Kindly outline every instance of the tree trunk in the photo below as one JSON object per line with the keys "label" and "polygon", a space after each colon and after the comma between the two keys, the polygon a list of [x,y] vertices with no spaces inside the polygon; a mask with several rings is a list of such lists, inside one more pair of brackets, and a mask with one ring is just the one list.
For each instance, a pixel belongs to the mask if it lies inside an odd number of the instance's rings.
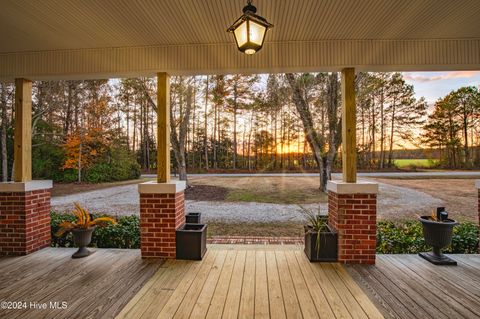
{"label": "tree trunk", "polygon": [[381,131],[380,138],[381,145],[380,146],[380,159],[379,168],[382,169],[384,168],[385,157],[384,150],[384,121],[385,123],[384,114],[384,95],[383,88],[381,89],[380,106],[380,119],[381,123],[380,127]]}
{"label": "tree trunk", "polygon": [[187,90],[186,103],[185,111],[180,119],[178,131],[179,131],[177,136],[177,130],[174,119],[172,109],[170,109],[171,117],[172,120],[170,121],[171,127],[171,140],[172,146],[177,164],[179,175],[179,179],[188,182],[187,177],[186,152],[186,140],[190,117],[192,106],[192,88],[190,85]]}
{"label": "tree trunk", "polygon": [[204,151],[205,165],[205,169],[208,170],[209,168],[208,147],[208,106],[209,86],[209,77],[208,75],[206,80],[205,99],[204,120]]}
{"label": "tree trunk", "polygon": [[396,103],[395,99],[393,100],[392,111],[391,128],[389,146],[388,165],[388,167],[392,167],[393,148],[394,128],[395,123],[396,107]]}

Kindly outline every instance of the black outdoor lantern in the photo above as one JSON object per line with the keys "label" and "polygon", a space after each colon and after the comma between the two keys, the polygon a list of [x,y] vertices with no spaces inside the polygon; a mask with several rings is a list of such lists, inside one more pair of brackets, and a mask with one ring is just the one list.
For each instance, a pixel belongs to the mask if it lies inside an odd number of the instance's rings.
{"label": "black outdoor lantern", "polygon": [[226,31],[234,34],[236,43],[239,50],[244,53],[250,55],[254,54],[262,48],[267,30],[273,27],[266,19],[256,14],[257,9],[252,4],[252,0],[247,0],[247,4],[243,9],[243,15],[236,20],[232,26]]}

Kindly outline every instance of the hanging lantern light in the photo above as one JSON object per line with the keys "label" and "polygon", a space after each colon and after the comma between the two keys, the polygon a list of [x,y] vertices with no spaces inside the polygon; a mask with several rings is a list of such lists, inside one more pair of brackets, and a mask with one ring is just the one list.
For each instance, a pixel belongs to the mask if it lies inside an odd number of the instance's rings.
{"label": "hanging lantern light", "polygon": [[252,0],[247,0],[247,4],[243,9],[243,15],[236,20],[231,27],[228,28],[227,32],[233,32],[237,46],[240,51],[246,54],[251,55],[256,53],[262,48],[267,30],[273,27],[266,19],[256,14],[257,9],[252,4]]}

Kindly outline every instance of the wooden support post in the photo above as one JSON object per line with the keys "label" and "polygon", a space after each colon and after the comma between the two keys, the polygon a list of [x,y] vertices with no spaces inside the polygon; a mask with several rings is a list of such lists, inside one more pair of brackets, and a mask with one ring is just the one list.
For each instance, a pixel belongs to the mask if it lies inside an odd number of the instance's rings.
{"label": "wooden support post", "polygon": [[31,130],[32,122],[32,82],[23,78],[15,79],[15,119],[14,142],[14,174],[13,178],[15,182],[24,182],[32,180],[31,156],[32,134]]}
{"label": "wooden support post", "polygon": [[345,68],[342,71],[341,87],[342,85],[342,163],[343,181],[349,183],[356,183],[357,179],[356,142],[356,115],[355,92],[355,68]]}
{"label": "wooden support post", "polygon": [[166,183],[170,182],[170,76],[166,73],[158,73],[157,76],[157,150],[157,183]]}

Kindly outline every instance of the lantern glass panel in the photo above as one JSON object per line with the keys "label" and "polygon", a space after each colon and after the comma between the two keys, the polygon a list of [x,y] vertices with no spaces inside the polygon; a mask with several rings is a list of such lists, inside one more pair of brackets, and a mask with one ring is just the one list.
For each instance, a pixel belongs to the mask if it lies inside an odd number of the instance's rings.
{"label": "lantern glass panel", "polygon": [[248,41],[247,22],[248,21],[244,21],[234,30],[234,34],[237,42],[237,45],[239,48],[246,44]]}
{"label": "lantern glass panel", "polygon": [[254,44],[260,46],[262,46],[266,30],[266,27],[252,21],[249,21],[249,41]]}

